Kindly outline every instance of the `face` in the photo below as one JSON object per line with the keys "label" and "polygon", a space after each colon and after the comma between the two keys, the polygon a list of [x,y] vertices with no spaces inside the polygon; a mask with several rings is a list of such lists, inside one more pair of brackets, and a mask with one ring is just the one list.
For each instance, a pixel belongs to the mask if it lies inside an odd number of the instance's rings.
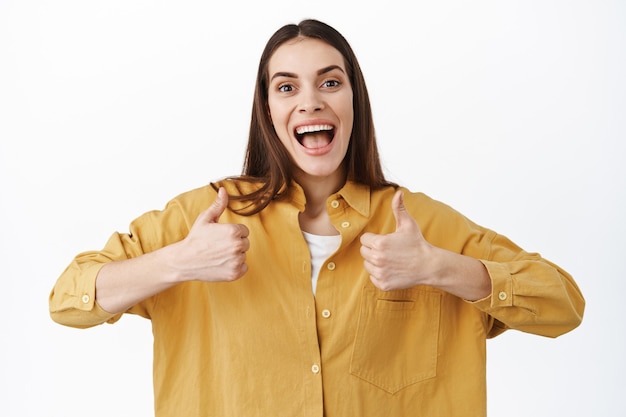
{"label": "face", "polygon": [[303,180],[307,177],[328,178],[342,181],[345,175],[342,162],[346,154],[352,130],[354,115],[352,99],[353,94],[343,57],[339,51],[323,41],[309,38],[297,38],[282,45],[274,52],[268,64],[269,81],[268,102],[270,116],[276,132],[296,166],[294,173],[296,179]]}

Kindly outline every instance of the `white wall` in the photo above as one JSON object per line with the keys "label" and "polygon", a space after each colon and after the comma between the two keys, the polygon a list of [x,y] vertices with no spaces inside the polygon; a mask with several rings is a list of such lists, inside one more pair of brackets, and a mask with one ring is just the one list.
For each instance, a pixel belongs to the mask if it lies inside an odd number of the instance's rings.
{"label": "white wall", "polygon": [[489,411],[491,416],[624,416],[626,329],[624,318],[625,185],[626,97],[626,6],[620,1],[478,1],[474,2],[330,1],[256,1],[242,2],[116,0],[102,1],[0,0],[0,254],[3,289],[0,307],[0,416],[148,416],[152,411],[150,322],[129,315],[116,325],[78,331],[57,325],[48,318],[47,297],[55,279],[78,251],[101,248],[113,230],[125,231],[129,221],[146,210],[158,209],[178,193],[240,171],[247,133],[257,61],[268,37],[281,25],[312,16],[332,24],[349,39],[361,62],[371,94],[382,156],[391,179],[445,201],[474,220],[557,262],[575,276],[589,303],[582,327],[554,341],[511,331],[489,342]]}

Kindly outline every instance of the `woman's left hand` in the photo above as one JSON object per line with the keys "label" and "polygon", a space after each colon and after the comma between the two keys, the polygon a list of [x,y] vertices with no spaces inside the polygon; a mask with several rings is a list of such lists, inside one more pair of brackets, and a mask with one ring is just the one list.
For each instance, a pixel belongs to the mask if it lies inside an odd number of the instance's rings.
{"label": "woman's left hand", "polygon": [[392,211],[396,220],[396,232],[384,235],[370,233],[366,233],[361,236],[361,254],[364,259],[365,268],[369,272],[371,281],[377,288],[386,291],[406,288],[425,283],[425,279],[433,275],[436,268],[433,264],[434,253],[437,249],[425,240],[417,223],[404,207],[403,191],[397,191],[392,200]]}
{"label": "woman's left hand", "polygon": [[364,265],[374,286],[384,291],[403,289],[418,285],[428,285],[442,290],[467,300],[477,300],[489,296],[492,290],[491,279],[483,263],[476,259],[442,249],[430,244],[422,235],[420,227],[404,206],[403,191],[397,191],[392,200],[392,211],[396,220],[396,231],[385,235],[365,233],[361,236],[361,254],[364,259]]}

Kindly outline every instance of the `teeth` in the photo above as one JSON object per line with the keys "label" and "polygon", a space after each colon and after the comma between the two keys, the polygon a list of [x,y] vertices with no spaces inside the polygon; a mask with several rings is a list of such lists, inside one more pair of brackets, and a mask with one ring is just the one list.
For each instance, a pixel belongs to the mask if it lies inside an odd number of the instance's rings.
{"label": "teeth", "polygon": [[309,125],[305,126],[298,127],[295,132],[299,135],[303,135],[303,134],[316,132],[323,131],[328,131],[333,130],[333,126],[329,125]]}

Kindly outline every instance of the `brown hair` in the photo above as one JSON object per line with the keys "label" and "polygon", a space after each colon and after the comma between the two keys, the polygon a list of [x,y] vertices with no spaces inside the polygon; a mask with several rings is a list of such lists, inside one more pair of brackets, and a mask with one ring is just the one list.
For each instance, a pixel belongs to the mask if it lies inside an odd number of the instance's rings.
{"label": "brown hair", "polygon": [[296,24],[285,25],[273,34],[267,43],[261,57],[257,74],[248,143],[243,168],[243,174],[239,179],[262,184],[260,188],[241,196],[231,196],[233,200],[250,203],[243,208],[235,211],[245,215],[256,214],[268,205],[270,201],[283,196],[292,180],[292,162],[287,151],[277,136],[267,111],[268,105],[269,61],[275,51],[284,43],[298,37],[304,37],[320,39],[337,49],[343,55],[353,93],[354,123],[349,146],[343,163],[349,179],[370,186],[373,190],[395,184],[388,182],[384,177],[377,148],[370,101],[363,75],[354,52],[345,38],[331,26],[316,20],[308,19]]}

